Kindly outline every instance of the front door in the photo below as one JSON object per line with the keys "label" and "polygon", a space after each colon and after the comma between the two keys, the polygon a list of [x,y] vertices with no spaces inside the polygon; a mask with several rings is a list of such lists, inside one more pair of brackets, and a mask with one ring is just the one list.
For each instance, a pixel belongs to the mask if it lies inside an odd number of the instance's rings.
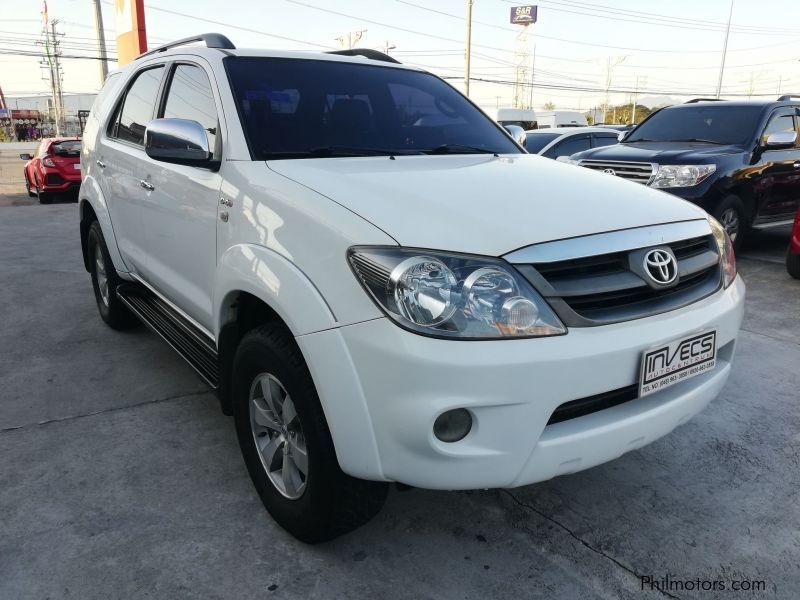
{"label": "front door", "polygon": [[800,134],[793,148],[771,150],[764,146],[768,137],[773,133],[784,131],[798,132],[796,110],[789,107],[775,110],[770,117],[760,140],[761,148],[760,166],[756,188],[757,210],[753,225],[765,225],[792,219],[800,204]]}
{"label": "front door", "polygon": [[[212,292],[216,267],[216,236],[221,180],[220,174],[208,169],[162,162],[146,157],[143,164],[142,177],[148,189],[143,191],[142,212],[143,226],[148,236],[148,257],[144,279],[206,329],[213,330]],[[171,66],[160,117],[188,119],[199,122],[207,131],[210,147],[218,154],[217,137],[221,138],[218,112],[208,73],[198,64],[178,63]]]}

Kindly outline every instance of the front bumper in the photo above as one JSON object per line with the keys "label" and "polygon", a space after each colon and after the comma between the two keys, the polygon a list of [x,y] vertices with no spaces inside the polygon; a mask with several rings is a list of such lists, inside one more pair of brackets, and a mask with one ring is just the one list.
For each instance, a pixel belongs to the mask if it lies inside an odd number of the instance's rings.
{"label": "front bumper", "polygon": [[[423,488],[460,489],[519,486],[588,468],[654,441],[697,414],[720,392],[730,372],[736,338],[742,318],[745,289],[740,276],[732,286],[690,306],[660,315],[607,326],[573,329],[565,336],[537,339],[486,341],[439,340],[409,333],[384,318],[298,337],[324,408],[342,469],[353,476],[375,480],[396,481]],[[546,425],[555,408],[564,403],[637,383],[642,352],[690,333],[713,328],[717,329],[718,359],[715,369],[651,395],[578,418]],[[456,443],[444,443],[433,437],[433,422],[440,413],[455,408],[466,408],[473,414],[473,428],[467,437]]]}

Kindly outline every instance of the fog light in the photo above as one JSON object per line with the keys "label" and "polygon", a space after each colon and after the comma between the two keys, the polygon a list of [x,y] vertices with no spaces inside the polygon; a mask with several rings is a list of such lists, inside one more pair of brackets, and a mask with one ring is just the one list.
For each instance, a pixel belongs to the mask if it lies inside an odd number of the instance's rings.
{"label": "fog light", "polygon": [[461,440],[470,432],[472,425],[472,418],[470,412],[465,409],[455,409],[443,413],[436,419],[433,430],[436,438],[444,442],[452,443]]}

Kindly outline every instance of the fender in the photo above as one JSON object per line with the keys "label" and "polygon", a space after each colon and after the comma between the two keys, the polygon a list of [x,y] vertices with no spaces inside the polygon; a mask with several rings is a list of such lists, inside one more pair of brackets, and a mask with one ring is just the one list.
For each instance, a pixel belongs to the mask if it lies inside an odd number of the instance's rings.
{"label": "fender", "polygon": [[85,268],[89,270],[85,235],[83,230],[86,211],[86,204],[90,205],[96,216],[99,223],[113,264],[118,273],[125,278],[129,270],[121,256],[117,243],[107,203],[97,180],[92,175],[87,175],[82,182],[79,194],[80,200],[81,240]]}
{"label": "fender", "polygon": [[260,299],[276,312],[289,328],[294,337],[339,326],[332,310],[312,281],[296,265],[280,254],[266,247],[254,244],[237,244],[226,250],[219,258],[213,299],[215,320],[214,331],[219,343],[219,333],[227,320],[230,307],[238,292],[246,292]]}

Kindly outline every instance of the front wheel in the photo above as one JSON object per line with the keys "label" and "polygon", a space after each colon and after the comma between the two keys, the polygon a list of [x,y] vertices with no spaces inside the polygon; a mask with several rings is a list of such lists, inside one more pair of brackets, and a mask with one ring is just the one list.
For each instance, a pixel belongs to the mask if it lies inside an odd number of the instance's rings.
{"label": "front wheel", "polygon": [[735,250],[738,251],[741,247],[746,234],[748,223],[745,211],[744,206],[740,199],[734,196],[729,196],[721,201],[712,214],[721,224],[728,234]]}
{"label": "front wheel", "polygon": [[387,492],[388,484],[360,480],[347,475],[340,469],[332,440],[313,381],[299,349],[290,333],[280,325],[267,323],[245,334],[236,352],[233,369],[233,410],[238,440],[252,481],[265,507],[278,524],[301,541],[308,543],[324,542],[355,529],[369,520],[382,508]]}

